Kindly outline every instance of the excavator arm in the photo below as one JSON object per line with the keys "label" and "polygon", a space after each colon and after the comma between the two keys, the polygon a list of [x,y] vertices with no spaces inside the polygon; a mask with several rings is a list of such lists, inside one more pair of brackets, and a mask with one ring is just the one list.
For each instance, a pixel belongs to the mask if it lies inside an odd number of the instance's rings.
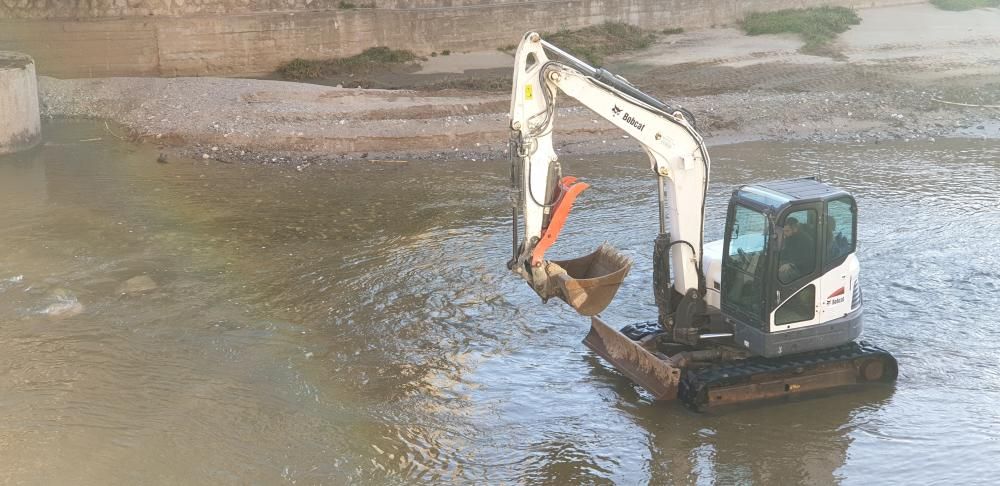
{"label": "excavator arm", "polygon": [[595,315],[609,305],[632,263],[607,243],[586,257],[562,261],[546,261],[545,252],[556,240],[566,221],[574,200],[588,186],[573,177],[563,177],[553,145],[557,96],[561,93],[573,98],[635,139],[643,148],[649,158],[652,175],[656,178],[660,204],[660,232],[674,272],[673,290],[678,297],[669,299],[676,304],[685,298],[697,300],[704,296],[704,280],[701,270],[705,201],[710,161],[701,137],[692,125],[693,117],[685,110],[672,107],[640,91],[623,78],[588,65],[543,40],[536,32],[524,35],[516,53],[510,114],[514,233],[512,258],[508,266],[527,281],[544,300],[553,297],[561,298],[583,315]]}

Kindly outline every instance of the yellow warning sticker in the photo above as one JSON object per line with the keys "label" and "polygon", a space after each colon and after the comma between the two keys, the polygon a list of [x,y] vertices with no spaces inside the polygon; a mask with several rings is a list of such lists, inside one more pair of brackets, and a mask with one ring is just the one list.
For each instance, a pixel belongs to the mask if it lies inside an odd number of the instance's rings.
{"label": "yellow warning sticker", "polygon": [[527,84],[526,86],[525,84],[525,99],[528,100],[532,100],[533,98],[533,91],[532,86],[531,84]]}

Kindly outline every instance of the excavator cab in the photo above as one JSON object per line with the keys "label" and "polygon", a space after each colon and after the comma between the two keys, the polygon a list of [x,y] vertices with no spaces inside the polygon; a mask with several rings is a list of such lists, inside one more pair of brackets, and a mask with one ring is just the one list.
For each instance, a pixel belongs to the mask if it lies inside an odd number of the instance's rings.
{"label": "excavator cab", "polygon": [[854,198],[847,192],[812,178],[806,178],[742,186],[734,191],[729,206],[722,256],[720,310],[733,327],[735,341],[756,355],[772,357],[834,347],[855,340],[862,330],[858,260],[855,256],[857,211]]}

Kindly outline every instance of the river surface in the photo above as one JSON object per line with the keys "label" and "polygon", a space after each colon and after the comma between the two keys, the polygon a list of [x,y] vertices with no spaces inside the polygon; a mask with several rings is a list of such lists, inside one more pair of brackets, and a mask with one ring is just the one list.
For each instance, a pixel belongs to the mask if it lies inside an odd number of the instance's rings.
{"label": "river surface", "polygon": [[[870,145],[741,144],[714,148],[707,240],[720,238],[728,194],[739,183],[816,174],[853,192],[858,199],[867,339],[891,351],[901,362],[896,386],[701,415],[674,404],[655,403],[581,344],[589,322],[554,300],[546,305],[504,269],[510,250],[507,163],[374,161],[304,167],[231,165],[210,161],[173,160],[159,165],[155,147],[118,143],[100,124],[62,122],[47,126],[45,147],[0,160],[0,482],[22,484],[403,484],[448,482],[498,484],[996,484],[1000,479],[1000,142],[962,140]],[[608,240],[636,260],[636,266],[605,316],[615,326],[653,317],[650,249],[656,230],[655,185],[642,155],[564,161],[565,171],[590,181],[551,257],[577,256]]]}

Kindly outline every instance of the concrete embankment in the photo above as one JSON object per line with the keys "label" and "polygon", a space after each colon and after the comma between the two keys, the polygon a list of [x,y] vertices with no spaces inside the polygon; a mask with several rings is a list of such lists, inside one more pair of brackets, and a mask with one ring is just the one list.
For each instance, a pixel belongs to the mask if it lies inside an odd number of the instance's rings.
{"label": "concrete embankment", "polygon": [[33,60],[29,56],[13,52],[0,51],[0,155],[11,153],[30,148],[37,144],[41,138],[39,108],[36,74]]}
{"label": "concrete embankment", "polygon": [[[251,2],[228,0],[204,0],[197,2],[171,2],[167,0],[94,0],[90,2],[34,2],[29,7],[6,9],[0,1],[0,49],[17,50],[35,56],[41,74],[65,78],[148,75],[171,76],[255,76],[270,73],[283,63],[296,58],[316,59],[351,56],[373,46],[408,49],[422,55],[441,50],[462,51],[497,48],[515,43],[528,30],[547,32],[585,27],[609,21],[623,22],[649,29],[683,28],[687,30],[734,23],[750,12],[788,8],[789,2],[781,0],[568,0],[479,2],[472,0],[448,0],[355,2],[372,8],[337,8],[350,2],[315,1]],[[794,7],[829,5],[867,7],[919,3],[912,0],[798,0]]]}

